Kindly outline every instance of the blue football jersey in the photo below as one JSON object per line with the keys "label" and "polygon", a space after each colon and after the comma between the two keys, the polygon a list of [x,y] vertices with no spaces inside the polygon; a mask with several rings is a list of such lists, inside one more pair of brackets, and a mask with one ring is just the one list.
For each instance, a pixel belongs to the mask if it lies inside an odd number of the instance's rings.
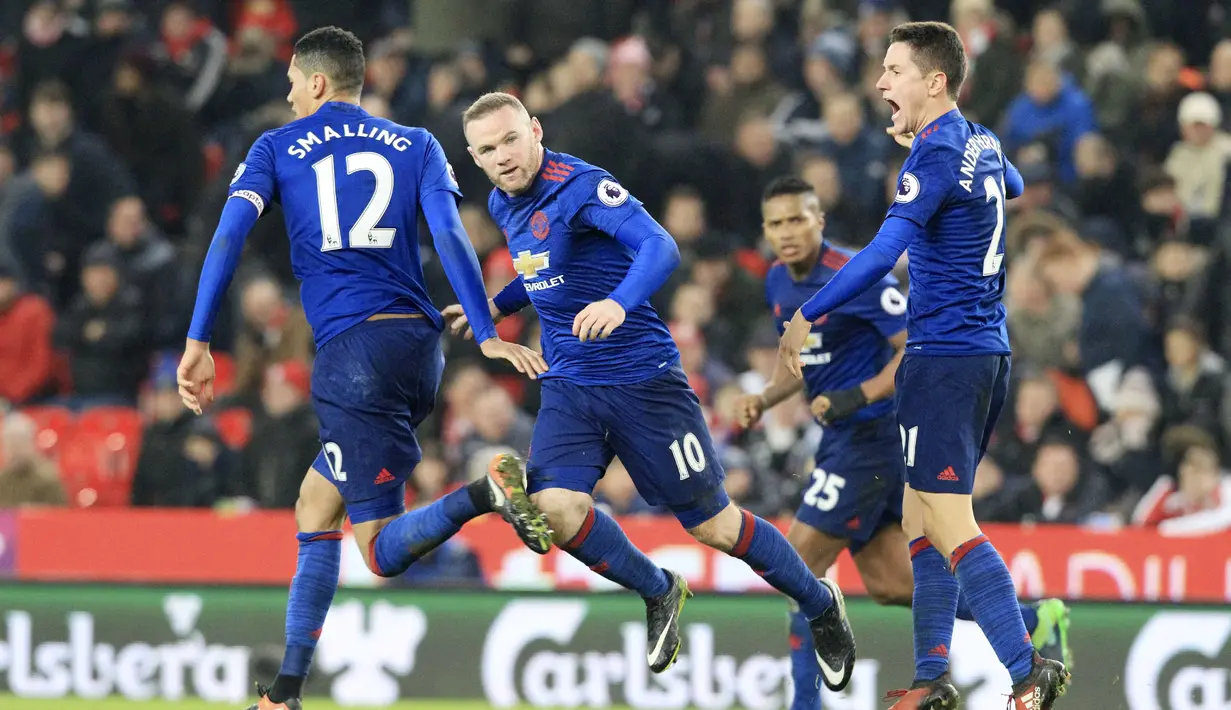
{"label": "blue football jersey", "polygon": [[419,253],[418,218],[421,198],[439,189],[461,195],[441,146],[429,132],[373,116],[354,104],[330,101],[312,115],[265,133],[255,142],[233,177],[228,196],[246,198],[261,211],[275,198],[282,206],[290,243],[290,259],[295,277],[301,281],[301,299],[318,348],[346,329],[378,313],[421,313],[442,330],[443,320],[427,294]]}
{"label": "blue football jersey", "polygon": [[[824,392],[854,387],[876,376],[892,359],[894,351],[888,339],[906,329],[907,298],[898,290],[898,280],[890,274],[878,284],[814,323],[801,353],[806,394],[811,399]],[[805,278],[796,281],[785,264],[775,263],[766,275],[766,297],[781,337],[787,320],[848,261],[851,252],[824,242],[817,264]],[[884,399],[870,404],[852,416],[833,425],[838,426],[871,420],[892,413],[892,399]]]}
{"label": "blue football jersey", "polygon": [[607,385],[640,382],[665,372],[680,356],[665,324],[648,301],[628,309],[624,323],[605,339],[583,342],[572,332],[575,316],[590,303],[607,299],[624,278],[636,254],[613,237],[620,225],[642,204],[605,171],[572,156],[545,150],[542,167],[527,192],[513,197],[493,188],[488,201],[489,212],[506,237],[514,266],[541,321],[543,354],[550,368],[543,378],[558,377],[581,384]]}
{"label": "blue football jersey", "polygon": [[918,134],[899,176],[897,193],[887,215],[905,218],[920,226],[925,231],[908,246],[910,291],[908,314],[908,352],[942,355],[1010,354],[1003,297],[1005,286],[1004,252],[1005,210],[1005,162],[998,137],[982,126],[968,121],[955,109],[936,120]]}

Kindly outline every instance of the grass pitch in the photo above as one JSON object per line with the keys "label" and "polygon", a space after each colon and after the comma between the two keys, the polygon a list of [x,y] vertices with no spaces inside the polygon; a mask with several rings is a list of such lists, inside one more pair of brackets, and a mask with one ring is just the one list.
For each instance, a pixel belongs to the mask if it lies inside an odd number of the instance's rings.
{"label": "grass pitch", "polygon": [[[121,709],[144,710],[241,710],[243,705],[210,703],[194,699],[187,699],[180,701],[157,700],[147,701],[130,701],[120,697],[114,697],[98,700],[75,698],[48,700],[21,699],[8,695],[0,695],[0,708],[7,710],[117,710]],[[402,701],[390,706],[384,706],[384,710],[489,710],[492,706],[482,701],[460,700],[418,700],[414,701]],[[342,706],[327,700],[308,697],[305,701],[305,710],[344,710]],[[516,710],[528,710],[533,706],[521,705]],[[622,710],[618,706],[611,710]]]}

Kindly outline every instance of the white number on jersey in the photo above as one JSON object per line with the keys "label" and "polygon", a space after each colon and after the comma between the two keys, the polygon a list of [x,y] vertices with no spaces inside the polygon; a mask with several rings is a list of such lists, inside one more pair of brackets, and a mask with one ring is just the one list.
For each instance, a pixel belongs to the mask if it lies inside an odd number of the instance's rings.
{"label": "white number on jersey", "polygon": [[845,485],[845,479],[837,474],[827,472],[817,467],[813,472],[814,483],[804,494],[804,503],[826,512],[833,510],[839,499],[840,491]]}
{"label": "white number on jersey", "polygon": [[343,468],[343,457],[341,449],[338,444],[331,442],[326,442],[323,446],[326,459],[329,466],[331,475],[338,481],[343,482],[347,481],[347,475]]}
{"label": "white number on jersey", "polygon": [[669,447],[676,462],[680,480],[686,480],[690,476],[688,468],[697,473],[703,472],[706,467],[705,455],[698,438],[694,433],[689,432],[682,439],[682,448],[680,440],[673,441]]}
{"label": "white number on jersey", "polygon": [[[348,175],[361,171],[371,172],[375,179],[375,189],[367,205],[349,231],[347,247],[352,248],[389,248],[392,244],[396,230],[392,228],[377,228],[376,225],[384,215],[391,201],[394,191],[394,173],[391,165],[385,157],[375,152],[360,152],[347,155],[345,160]],[[329,155],[312,165],[316,176],[322,238],[322,251],[330,251],[343,248],[339,219],[333,155]]]}
{"label": "white number on jersey", "polygon": [[995,201],[996,223],[988,249],[983,262],[983,276],[993,276],[999,274],[1004,257],[1003,253],[998,253],[1005,221],[1004,193],[1003,182],[998,182],[994,176],[988,176],[983,183],[986,193],[986,201]]}

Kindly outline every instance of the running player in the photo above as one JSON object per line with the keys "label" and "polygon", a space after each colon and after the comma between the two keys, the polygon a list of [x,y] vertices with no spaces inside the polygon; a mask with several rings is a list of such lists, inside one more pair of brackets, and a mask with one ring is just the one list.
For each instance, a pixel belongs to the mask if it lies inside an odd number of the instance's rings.
{"label": "running player", "polygon": [[478,263],[457,211],[458,188],[438,142],[428,132],[373,117],[358,106],[365,69],[363,46],[353,34],[332,26],[310,31],[297,42],[288,73],[291,103],[298,120],[260,136],[238,168],[203,268],[192,324],[178,374],[184,404],[198,414],[213,401],[214,364],[208,348],[213,321],[253,224],[271,201],[281,202],[291,246],[291,260],[317,347],[311,390],[323,447],[302,483],[296,507],[299,554],[287,605],[285,658],[272,688],[259,687],[260,700],[249,710],[299,710],[303,682],[338,581],[343,519],[349,515],[364,560],[376,575],[396,576],[476,516],[499,509],[531,548],[545,554],[550,545],[545,519],[533,508],[521,486],[521,467],[513,456],[493,461],[491,473],[503,480],[482,479],[414,512],[404,513],[405,483],[422,456],[414,429],[432,410],[443,366],[439,340],[444,322],[426,294],[418,247],[417,218],[421,208],[450,281],[474,322],[484,355],[507,360],[532,378],[546,371],[546,364],[531,350],[498,340],[488,312]]}
{"label": "running player", "polygon": [[[666,671],[679,653],[679,614],[689,593],[683,576],[660,568],[634,547],[613,519],[593,507],[591,491],[615,455],[621,458],[646,502],[668,506],[695,539],[745,561],[772,585],[797,602],[807,619],[827,685],[840,690],[849,682],[856,652],[840,591],[831,582],[815,578],[776,527],[731,504],[723,487],[724,476],[700,406],[679,364],[679,354],[665,325],[647,301],[678,264],[679,255],[673,239],[611,175],[574,157],[549,151],[542,144],[542,128],[515,97],[497,92],[480,97],[463,115],[464,127],[472,156],[494,184],[488,208],[504,231],[519,275],[490,302],[492,317],[499,318],[533,303],[543,323],[543,348],[548,365],[528,466],[529,491],[550,522],[558,545],[599,574],[640,594],[647,604],[648,662],[654,672]],[[445,309],[458,332],[465,328],[465,317],[456,306]]]}
{"label": "running player", "polygon": [[[824,575],[844,548],[849,548],[869,595],[880,604],[911,606],[913,581],[907,538],[901,528],[903,491],[906,476],[893,402],[894,376],[907,343],[906,324],[907,300],[894,277],[887,274],[880,282],[813,324],[801,354],[804,381],[794,379],[782,367],[763,393],[742,396],[739,405],[742,426],[752,426],[766,410],[804,390],[824,428],[810,482],[786,537],[816,575]],[[853,253],[823,240],[824,215],[812,186],[800,178],[787,176],[770,183],[762,199],[763,229],[777,260],[766,277],[766,297],[781,334],[785,328],[781,315],[793,313],[849,261]],[[795,693],[792,710],[815,710],[820,707],[817,678],[819,672],[801,613],[791,610],[790,641]],[[1062,648],[1067,640],[1067,610],[1062,600],[1050,599],[1021,609],[1037,649],[1054,639]],[[947,657],[948,647],[932,647],[927,653]],[[957,618],[972,619],[963,599]]]}
{"label": "running player", "polygon": [[1049,710],[1066,689],[1070,674],[1062,663],[1041,658],[1031,644],[1007,566],[975,522],[971,497],[974,475],[1007,395],[1010,355],[1003,304],[1005,200],[1018,196],[1023,188],[1020,173],[1004,158],[998,138],[984,127],[965,120],[955,104],[966,72],[966,54],[959,34],[947,23],[925,22],[899,25],[892,32],[878,88],[893,110],[891,134],[911,151],[901,170],[897,193],[877,236],[795,313],[780,343],[781,362],[797,378],[802,378],[800,354],[814,323],[880,281],[910,246],[907,352],[897,372],[896,403],[908,482],[903,525],[910,537],[915,586],[913,599],[916,667],[914,683],[895,706],[897,710],[955,708],[959,697],[948,676],[948,658],[929,654],[930,648],[949,648],[960,591],[964,591],[974,617],[1013,680],[1012,703],[1017,710]]}

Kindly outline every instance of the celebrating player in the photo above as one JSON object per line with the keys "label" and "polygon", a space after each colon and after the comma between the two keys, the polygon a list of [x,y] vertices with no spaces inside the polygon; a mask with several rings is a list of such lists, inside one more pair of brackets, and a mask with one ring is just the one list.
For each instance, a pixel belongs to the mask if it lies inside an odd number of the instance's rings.
{"label": "celebrating player", "polygon": [[895,706],[897,710],[955,708],[959,697],[948,676],[947,654],[931,654],[930,649],[949,649],[960,591],[964,591],[974,617],[1013,679],[1013,704],[1017,710],[1048,710],[1065,690],[1070,675],[1062,663],[1041,658],[1031,644],[1008,569],[975,520],[972,505],[973,476],[1007,396],[1010,356],[1002,297],[1005,281],[1003,262],[1004,202],[1022,192],[1021,174],[1004,158],[997,137],[980,125],[966,121],[955,104],[966,70],[966,56],[959,34],[947,24],[928,22],[901,25],[893,29],[878,87],[893,111],[890,133],[911,151],[901,170],[896,198],[876,237],[795,313],[780,342],[781,363],[797,378],[802,378],[800,355],[814,322],[851,300],[886,276],[908,246],[911,294],[908,306],[908,348],[896,376],[897,414],[908,480],[903,524],[910,538],[914,579],[915,681]]}
{"label": "celebrating player", "polygon": [[404,513],[405,483],[422,456],[414,429],[432,410],[443,366],[439,341],[444,322],[425,291],[416,230],[421,207],[450,281],[474,323],[485,356],[506,359],[532,378],[546,371],[546,365],[534,351],[498,340],[488,310],[477,260],[457,212],[458,188],[438,142],[427,132],[371,116],[358,106],[365,68],[362,43],[351,33],[331,26],[306,33],[297,43],[288,73],[291,103],[298,120],[261,135],[239,166],[203,268],[192,324],[178,373],[181,397],[197,414],[213,400],[214,365],[208,343],[215,315],[239,260],[247,234],[270,201],[280,200],[291,244],[291,259],[317,348],[311,388],[323,449],[302,482],[296,507],[299,553],[287,607],[285,656],[278,677],[249,710],[299,710],[302,685],[338,581],[343,518],[349,515],[363,558],[372,572],[385,577],[398,575],[476,516],[499,509],[531,549],[544,554],[551,546],[545,518],[534,509],[522,487],[520,464],[511,456],[492,461],[491,475],[413,512]]}
{"label": "celebrating player", "polygon": [[[497,319],[533,303],[543,324],[543,348],[548,365],[528,465],[528,490],[550,521],[557,544],[599,574],[641,595],[647,604],[648,662],[654,673],[668,669],[679,653],[679,613],[690,594],[683,576],[661,569],[634,547],[613,519],[593,507],[591,492],[613,457],[619,455],[647,503],[666,505],[697,540],[745,561],[771,584],[797,602],[807,619],[827,685],[839,690],[849,683],[856,651],[840,591],[829,580],[817,580],[775,527],[730,503],[723,487],[724,476],[698,400],[689,386],[668,329],[647,301],[680,261],[671,237],[611,175],[574,157],[551,152],[542,145],[542,128],[515,97],[495,92],[481,97],[464,113],[464,127],[472,156],[494,184],[488,208],[504,231],[519,275],[491,301],[491,315]],[[465,329],[468,314],[453,305],[444,311],[458,333]]]}
{"label": "celebrating player", "polygon": [[[781,366],[764,393],[744,395],[738,402],[742,426],[752,426],[765,411],[804,389],[825,429],[815,459],[810,485],[786,536],[815,574],[822,575],[848,546],[870,596],[882,604],[911,606],[913,578],[907,540],[901,528],[905,468],[893,404],[894,376],[907,342],[906,322],[907,302],[893,276],[888,276],[812,325],[801,353],[804,382],[789,376]],[[824,216],[817,196],[808,182],[790,176],[777,179],[764,192],[762,211],[765,236],[778,259],[766,277],[766,296],[781,333],[786,327],[779,314],[794,312],[850,260],[852,253],[823,240]],[[820,707],[817,684],[818,669],[807,633],[807,620],[793,609],[790,624],[794,689],[793,710],[815,710]],[[1021,608],[1037,648],[1054,639],[1063,648],[1067,641],[1067,609],[1062,601],[1053,599]],[[973,619],[963,598],[957,618]],[[928,654],[947,655],[947,646],[928,648]]]}

